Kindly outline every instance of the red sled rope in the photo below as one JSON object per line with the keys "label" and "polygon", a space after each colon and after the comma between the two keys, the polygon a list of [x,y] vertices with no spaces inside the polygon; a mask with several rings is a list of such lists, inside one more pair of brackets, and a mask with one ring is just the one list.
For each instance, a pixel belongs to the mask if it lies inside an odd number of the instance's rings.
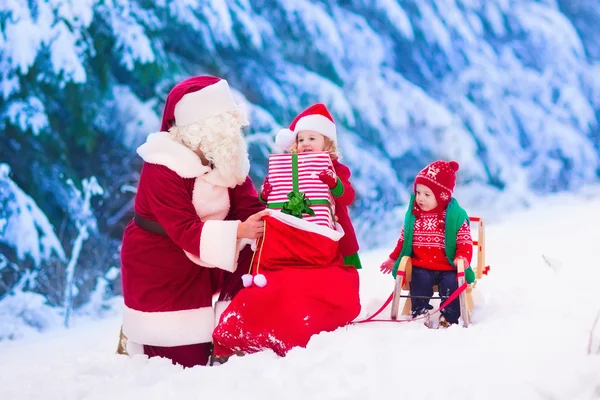
{"label": "red sled rope", "polygon": [[429,314],[434,314],[444,308],[453,301],[464,291],[465,291],[468,285],[465,281],[461,286],[456,289],[440,306],[439,308],[432,312],[419,317],[405,320],[379,319],[374,318],[381,313],[389,304],[392,300],[394,295],[393,291],[385,302],[374,314],[367,318],[362,320],[356,321],[351,322],[351,324],[358,324],[372,322],[388,322],[401,323],[417,321],[423,319],[427,318]]}

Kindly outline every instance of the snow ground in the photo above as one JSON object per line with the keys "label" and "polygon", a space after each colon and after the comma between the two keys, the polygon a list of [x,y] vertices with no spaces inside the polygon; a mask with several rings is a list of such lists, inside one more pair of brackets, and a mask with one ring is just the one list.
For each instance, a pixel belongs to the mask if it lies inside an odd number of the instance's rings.
{"label": "snow ground", "polygon": [[[594,343],[596,355],[587,355],[593,321],[600,308],[598,286],[600,282],[599,248],[600,200],[574,195],[563,195],[544,201],[531,211],[517,213],[487,228],[487,260],[492,272],[479,282],[475,295],[477,306],[471,327],[467,329],[455,326],[445,330],[429,330],[420,323],[369,323],[315,336],[306,349],[297,349],[281,359],[268,352],[232,359],[222,366],[184,370],[163,359],[128,358],[115,354],[120,321],[113,317],[98,321],[79,322],[75,328],[33,335],[18,341],[0,343],[0,399],[197,399],[201,398],[246,399],[369,399],[400,398],[404,400],[436,398],[453,399],[567,399],[571,400],[600,399],[600,327],[596,328]],[[376,311],[393,289],[392,279],[379,273],[378,267],[392,248],[386,248],[362,254],[365,268],[361,273],[363,316]]]}

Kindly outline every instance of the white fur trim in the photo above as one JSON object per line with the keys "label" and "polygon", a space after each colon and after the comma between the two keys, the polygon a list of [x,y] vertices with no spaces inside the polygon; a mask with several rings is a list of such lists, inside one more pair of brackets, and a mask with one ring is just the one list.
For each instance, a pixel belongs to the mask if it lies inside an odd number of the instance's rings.
{"label": "white fur trim", "polygon": [[[254,239],[243,238],[237,241],[237,248],[234,265],[233,266],[233,271],[229,271],[232,272],[237,269],[237,260],[239,253],[245,246],[250,245],[253,251],[257,250],[256,249],[256,245],[257,241]],[[209,268],[214,268],[217,266],[204,262],[198,257],[193,254],[188,252],[184,250],[185,255],[192,261],[198,265]],[[228,221],[231,222],[237,222],[235,221]]]}
{"label": "white fur trim", "polygon": [[184,250],[183,250],[185,254],[188,258],[190,260],[196,264],[201,266],[209,268],[213,268],[213,266],[207,264],[202,262],[200,258],[197,256]]}
{"label": "white fur trim", "polygon": [[215,304],[215,326],[219,324],[220,318],[222,314],[231,303],[231,301],[217,301]]}
{"label": "white fur trim", "polygon": [[145,354],[143,344],[138,343],[128,339],[127,342],[126,348],[127,354],[131,357],[133,357],[137,355],[141,355]]}
{"label": "white fur trim", "polygon": [[228,84],[226,80],[221,80],[200,90],[188,93],[183,96],[175,106],[174,111],[174,115],[177,126],[183,126],[193,124],[228,111],[233,111],[238,107],[233,97]]}
{"label": "white fur trim", "polygon": [[[243,239],[238,240],[237,245],[237,249],[234,266],[233,267],[233,271],[229,271],[232,272],[237,269],[237,258],[239,255],[239,253],[245,246],[250,245],[253,251],[255,251],[257,246],[256,247],[257,242],[256,239],[241,238]],[[203,266],[209,268],[215,268],[215,266],[204,262],[198,257],[193,254],[188,252],[184,250],[184,252],[189,259],[198,265]]]}
{"label": "white fur trim", "polygon": [[164,347],[171,347],[211,342],[214,325],[214,312],[212,307],[203,307],[196,309],[166,312],[142,312],[125,306],[123,314],[123,332],[128,339],[136,343]]}
{"label": "white fur trim", "polygon": [[165,166],[178,174],[181,178],[193,178],[201,176],[211,171],[210,167],[203,165],[201,160],[196,153],[173,139],[168,132],[158,132],[148,135],[146,142],[137,148],[137,154],[146,162]]}
{"label": "white fur trim", "polygon": [[221,221],[209,220],[204,223],[202,230],[200,241],[200,257],[202,265],[219,268],[233,273],[237,267],[238,248],[237,231],[240,221]]}
{"label": "white fur trim", "polygon": [[238,244],[237,248],[239,253],[245,246],[250,245],[253,250],[257,249],[256,248],[256,239],[243,238],[238,240]]}
{"label": "white fur trim", "polygon": [[283,213],[278,210],[271,210],[270,215],[288,225],[304,231],[315,233],[326,237],[334,241],[339,241],[344,235],[343,228],[336,222],[336,230],[311,222]]}
{"label": "white fur trim", "polygon": [[[202,248],[202,241],[209,237],[209,241],[214,244],[214,240],[219,240],[214,238],[215,234],[208,233],[205,238],[204,231],[207,221],[222,222],[232,224],[239,224],[239,221],[222,221],[227,216],[230,207],[229,194],[227,188],[215,186],[206,181],[203,177],[198,177],[195,182],[192,197],[192,201],[197,214],[205,224],[201,238],[201,250]],[[237,241],[235,259],[232,272],[237,268],[237,254],[247,245],[256,246],[256,239],[251,239],[243,238]],[[198,265],[210,268],[221,267],[209,263],[191,253],[183,251],[189,259]],[[226,238],[217,245],[222,246],[223,242]],[[236,235],[233,238],[237,237],[237,225],[235,231]]]}
{"label": "white fur trim", "polygon": [[296,133],[295,133],[289,129],[286,128],[279,130],[275,138],[275,142],[277,146],[283,150],[290,150],[294,143],[296,137]]}
{"label": "white fur trim", "polygon": [[203,222],[209,220],[223,220],[227,215],[230,209],[230,201],[228,187],[218,186],[210,183],[205,179],[207,175],[212,174],[212,172],[204,176],[196,178],[194,184],[192,195],[192,202],[197,214]]}
{"label": "white fur trim", "polygon": [[300,132],[309,130],[319,132],[333,141],[337,143],[336,126],[331,120],[324,116],[319,114],[314,114],[312,115],[308,115],[299,119],[296,123],[294,130],[294,137]]}

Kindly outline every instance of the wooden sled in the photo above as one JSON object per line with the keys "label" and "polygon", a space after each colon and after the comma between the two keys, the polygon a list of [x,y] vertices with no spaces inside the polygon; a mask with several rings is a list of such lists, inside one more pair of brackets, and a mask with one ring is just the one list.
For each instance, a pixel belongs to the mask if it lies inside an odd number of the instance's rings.
{"label": "wooden sled", "polygon": [[[459,295],[461,319],[464,327],[469,327],[471,319],[471,314],[475,306],[472,295],[472,291],[476,286],[477,282],[488,272],[489,267],[485,265],[485,233],[483,219],[476,217],[470,217],[470,223],[477,223],[477,240],[473,241],[473,246],[477,248],[477,263],[475,267],[475,271],[477,280],[473,283],[468,285],[466,290]],[[401,259],[395,283],[391,314],[391,320],[397,320],[401,302],[402,291],[406,291],[408,296],[410,296],[410,284],[412,276],[412,265],[410,256],[406,256]],[[407,316],[411,314],[411,297],[406,297],[402,311],[402,316]],[[458,282],[459,288],[464,282],[464,275],[465,265],[460,261],[457,266],[457,273],[463,272]],[[433,288],[434,292],[439,294],[437,284]]]}

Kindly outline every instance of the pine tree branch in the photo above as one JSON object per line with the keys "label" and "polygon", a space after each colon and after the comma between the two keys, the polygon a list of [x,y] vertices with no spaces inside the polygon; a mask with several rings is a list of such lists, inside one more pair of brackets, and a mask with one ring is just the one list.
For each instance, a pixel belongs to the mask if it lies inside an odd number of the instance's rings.
{"label": "pine tree branch", "polygon": [[114,214],[108,218],[107,218],[106,222],[107,226],[112,226],[119,222],[123,217],[126,213],[131,212],[133,211],[134,203],[135,198],[133,197]]}

